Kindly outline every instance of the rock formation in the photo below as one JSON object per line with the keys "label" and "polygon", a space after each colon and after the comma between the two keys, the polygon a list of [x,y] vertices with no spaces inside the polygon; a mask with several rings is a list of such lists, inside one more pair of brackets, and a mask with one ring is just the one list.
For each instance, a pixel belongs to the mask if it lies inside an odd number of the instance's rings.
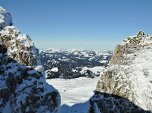
{"label": "rock formation", "polygon": [[141,31],[135,36],[129,37],[122,42],[122,43],[117,46],[111,59],[109,65],[102,75],[101,76],[97,84],[94,96],[90,99],[91,106],[90,109],[90,113],[137,113],[152,112],[152,59],[152,37],[148,35],[147,35],[142,31]]}
{"label": "rock formation", "polygon": [[55,89],[51,86],[47,84],[45,80],[44,75],[43,67],[39,65],[41,64],[41,63],[39,59],[39,54],[38,50],[34,45],[28,35],[22,34],[13,26],[12,25],[12,21],[10,13],[7,12],[4,8],[0,7],[0,113],[57,113],[60,105],[60,96],[57,90]]}
{"label": "rock formation", "polygon": [[6,11],[3,7],[0,7],[0,30],[4,28],[6,26],[11,26],[12,24],[12,18],[10,13]]}
{"label": "rock formation", "polygon": [[23,64],[30,66],[36,65],[40,65],[39,52],[37,48],[36,48],[32,42],[32,41],[28,35],[22,34],[13,26],[7,26],[3,28],[0,32],[0,45],[3,45],[7,50],[7,54],[12,58]]}

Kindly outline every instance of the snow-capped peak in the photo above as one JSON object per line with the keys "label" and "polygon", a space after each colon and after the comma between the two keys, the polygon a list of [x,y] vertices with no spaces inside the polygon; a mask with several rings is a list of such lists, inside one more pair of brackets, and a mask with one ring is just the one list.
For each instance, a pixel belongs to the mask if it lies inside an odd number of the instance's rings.
{"label": "snow-capped peak", "polygon": [[3,7],[0,6],[0,30],[4,28],[6,26],[11,26],[12,24],[12,17],[10,13],[6,11]]}
{"label": "snow-capped peak", "polygon": [[130,36],[126,39],[124,39],[122,43],[119,45],[124,45],[128,43],[128,44],[131,43],[135,45],[146,45],[152,43],[152,36],[147,35],[143,32],[145,31],[140,30],[142,31],[140,31],[135,35],[134,36]]}

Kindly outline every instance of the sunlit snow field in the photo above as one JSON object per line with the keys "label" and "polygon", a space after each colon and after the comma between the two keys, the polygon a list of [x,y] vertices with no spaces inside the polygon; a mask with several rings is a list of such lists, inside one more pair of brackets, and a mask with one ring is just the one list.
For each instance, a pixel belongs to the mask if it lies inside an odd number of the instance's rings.
{"label": "sunlit snow field", "polygon": [[93,90],[94,92],[98,79],[98,77],[93,78],[79,77],[81,78],[71,79],[66,79],[68,80],[62,79],[53,79],[47,80],[47,82],[55,87],[59,92],[61,96],[61,113],[69,113],[73,112],[82,113],[86,113],[88,109],[89,105],[89,103],[87,102],[92,95],[93,95]]}

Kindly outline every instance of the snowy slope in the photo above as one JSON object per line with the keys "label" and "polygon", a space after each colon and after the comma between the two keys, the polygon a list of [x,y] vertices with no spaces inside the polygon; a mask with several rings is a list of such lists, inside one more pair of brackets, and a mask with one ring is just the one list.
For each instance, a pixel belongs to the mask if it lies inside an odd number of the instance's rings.
{"label": "snowy slope", "polygon": [[90,106],[89,101],[88,103],[89,98],[93,95],[93,92],[95,88],[98,78],[98,77],[93,78],[79,77],[80,78],[70,79],[66,79],[68,80],[62,79],[47,79],[47,82],[52,85],[56,87],[60,93],[61,95],[61,102],[60,113],[74,113],[72,112],[79,113],[87,113]]}
{"label": "snowy slope", "polygon": [[79,78],[71,79],[66,79],[68,80],[62,79],[48,79],[47,82],[52,85],[56,87],[59,91],[61,95],[61,101],[62,99],[61,104],[63,104],[61,105],[66,104],[70,106],[73,105],[77,103],[80,103],[88,101],[89,99],[93,94],[93,92],[95,88],[98,78],[98,77],[91,79],[93,78],[80,77]]}

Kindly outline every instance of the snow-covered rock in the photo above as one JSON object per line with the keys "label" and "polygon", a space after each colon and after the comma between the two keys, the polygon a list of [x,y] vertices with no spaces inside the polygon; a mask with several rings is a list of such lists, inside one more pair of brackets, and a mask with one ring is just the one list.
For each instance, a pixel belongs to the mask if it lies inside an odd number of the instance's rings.
{"label": "snow-covered rock", "polygon": [[4,52],[4,55],[1,49],[0,54],[1,52],[0,65],[0,112],[3,113],[46,113],[44,112],[52,113],[56,113],[60,104],[60,97],[58,91],[51,86],[47,84],[43,76],[43,73],[37,71],[30,67],[27,67],[19,63],[15,60],[6,55]]}
{"label": "snow-covered rock", "polygon": [[14,23],[12,23],[12,18],[10,13],[6,11],[3,7],[0,6],[0,30],[4,28],[6,26],[10,26]]}
{"label": "snow-covered rock", "polygon": [[28,35],[22,34],[14,27],[16,26],[7,26],[1,30],[0,33],[0,44],[6,47],[7,51],[7,54],[12,58],[17,60],[21,63],[29,66],[38,65],[40,65],[41,64],[39,56],[39,51],[34,45],[32,41]]}
{"label": "snow-covered rock", "polygon": [[43,66],[39,65],[35,67],[35,71],[36,70],[39,72],[44,72],[44,70]]}
{"label": "snow-covered rock", "polygon": [[[29,37],[29,36],[22,34],[13,26],[7,26],[10,21],[7,18],[9,17],[9,13],[6,12],[6,10],[0,7],[0,27],[1,25],[0,32],[0,113],[57,113],[60,105],[60,96],[57,90],[50,85],[46,83],[44,76],[43,66],[38,65],[42,63],[40,62],[38,49],[36,48]],[[1,23],[2,18],[4,20],[2,24]]]}
{"label": "snow-covered rock", "polygon": [[97,84],[95,94],[90,100],[91,105],[90,112],[91,113],[96,113],[97,108],[101,113],[112,113],[110,112],[119,113],[137,113],[152,112],[152,59],[152,36],[147,35],[142,31],[140,31],[137,35],[130,37],[117,46],[107,69],[102,73],[100,78]]}

